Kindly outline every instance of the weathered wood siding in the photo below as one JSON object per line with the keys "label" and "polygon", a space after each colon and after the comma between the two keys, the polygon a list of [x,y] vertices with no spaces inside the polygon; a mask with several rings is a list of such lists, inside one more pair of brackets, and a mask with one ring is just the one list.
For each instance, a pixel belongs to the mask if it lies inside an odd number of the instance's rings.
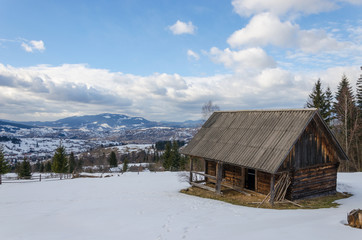
{"label": "weathered wood siding", "polygon": [[206,168],[206,172],[204,173],[214,176],[216,176],[216,162],[207,160],[205,160],[207,166]]}
{"label": "weathered wood siding", "polygon": [[308,197],[326,194],[335,193],[336,189],[336,185],[338,164],[327,164],[329,165],[318,166],[302,169],[296,170],[292,175],[292,182],[288,190],[287,197],[288,199],[293,200]]}
{"label": "weathered wood siding", "polygon": [[296,170],[308,167],[325,164],[337,163],[339,159],[336,149],[329,136],[325,127],[318,117],[315,116],[313,120],[309,124],[292,149],[281,167],[280,167],[279,171],[287,171],[291,169]]}
{"label": "weathered wood siding", "polygon": [[270,192],[271,174],[259,171],[258,170],[257,177],[257,192],[264,194],[268,194]]}
{"label": "weathered wood siding", "polygon": [[241,167],[225,164],[224,166],[223,173],[223,177],[226,183],[231,185],[233,186],[242,187],[242,169]]}

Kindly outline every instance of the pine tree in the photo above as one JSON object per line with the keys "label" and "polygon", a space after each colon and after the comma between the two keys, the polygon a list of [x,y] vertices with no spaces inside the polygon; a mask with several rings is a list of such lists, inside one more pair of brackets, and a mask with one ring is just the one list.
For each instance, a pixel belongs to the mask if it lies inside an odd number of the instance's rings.
{"label": "pine tree", "polygon": [[51,166],[51,170],[56,173],[67,173],[69,165],[68,164],[68,160],[66,156],[66,152],[64,147],[60,145],[56,150],[56,151],[53,157]]}
{"label": "pine tree", "polygon": [[75,156],[74,158],[74,154],[75,153],[71,152],[69,158],[69,173],[73,173],[75,169],[76,165]]}
{"label": "pine tree", "polygon": [[171,156],[172,161],[171,165],[171,170],[176,171],[178,171],[180,167],[180,164],[181,156],[178,150],[179,148],[177,142],[174,140],[172,145]]}
{"label": "pine tree", "polygon": [[23,178],[27,179],[31,178],[31,166],[29,162],[25,158],[20,165],[20,168],[18,176],[19,178]]}
{"label": "pine tree", "polygon": [[[336,101],[334,104],[334,111],[336,115],[337,122],[335,128],[335,132],[345,151],[349,157],[352,163],[356,169],[358,168],[355,161],[356,154],[353,150],[352,143],[356,139],[358,126],[358,110],[355,104],[353,92],[348,79],[344,74],[340,83],[339,82],[338,90],[336,94]],[[341,167],[345,171],[350,171],[350,166],[348,161],[345,166]]]}
{"label": "pine tree", "polygon": [[45,166],[43,162],[42,162],[40,166],[40,173],[44,173],[45,169]]}
{"label": "pine tree", "polygon": [[307,102],[307,107],[310,108],[315,108],[319,109],[319,111],[323,119],[329,124],[331,120],[330,118],[331,116],[331,104],[330,100],[332,93],[331,94],[329,87],[326,92],[326,93],[323,92],[321,80],[319,79],[318,79],[314,87],[312,92],[309,96],[309,98]]}
{"label": "pine tree", "polygon": [[[356,97],[357,105],[360,111],[362,111],[362,74],[361,74],[359,79],[357,81],[357,86]],[[362,71],[362,66],[361,69]],[[360,115],[361,115],[362,115],[361,113]],[[361,116],[359,117],[362,117],[362,116]]]}
{"label": "pine tree", "polygon": [[127,172],[128,168],[128,160],[126,157],[123,162],[122,173],[123,173]]}
{"label": "pine tree", "polygon": [[5,174],[10,171],[10,167],[8,163],[5,158],[3,151],[2,147],[1,149],[0,147],[0,185],[1,183],[1,175],[4,174]]}
{"label": "pine tree", "polygon": [[45,165],[45,170],[44,168],[45,172],[49,172],[48,173],[52,171],[52,166],[51,161],[47,161]]}
{"label": "pine tree", "polygon": [[167,142],[165,147],[165,151],[162,157],[163,159],[163,166],[165,170],[170,170],[172,165],[171,150],[171,146],[170,142]]}
{"label": "pine tree", "polygon": [[324,119],[329,126],[330,127],[332,127],[332,122],[334,117],[333,116],[333,97],[332,90],[331,92],[329,85],[325,93],[326,105],[326,109],[328,113],[327,115],[326,113],[326,118]]}
{"label": "pine tree", "polygon": [[118,163],[116,155],[114,151],[112,151],[108,160],[110,165],[110,167],[117,167],[118,165]]}

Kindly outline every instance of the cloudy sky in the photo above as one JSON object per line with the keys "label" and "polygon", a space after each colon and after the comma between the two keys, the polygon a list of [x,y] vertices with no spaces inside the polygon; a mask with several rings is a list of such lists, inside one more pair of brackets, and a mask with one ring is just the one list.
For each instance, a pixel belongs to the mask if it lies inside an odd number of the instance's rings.
{"label": "cloudy sky", "polygon": [[201,118],[201,106],[210,99],[223,110],[287,108],[302,108],[316,80],[320,77],[324,87],[330,86],[334,93],[342,75],[346,74],[354,88],[361,71],[362,59],[362,0],[182,0],[143,0],[99,1],[83,0],[76,1],[0,0],[0,119],[19,120],[53,120],[74,115],[95,114],[107,112],[141,116],[151,120],[164,120],[181,121]]}

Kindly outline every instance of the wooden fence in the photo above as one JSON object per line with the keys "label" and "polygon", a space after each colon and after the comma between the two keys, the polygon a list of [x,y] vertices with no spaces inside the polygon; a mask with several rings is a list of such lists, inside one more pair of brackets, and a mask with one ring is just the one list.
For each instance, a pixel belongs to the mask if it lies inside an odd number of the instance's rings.
{"label": "wooden fence", "polygon": [[25,183],[32,182],[51,181],[56,181],[66,179],[71,179],[73,175],[69,174],[65,174],[51,173],[49,174],[42,174],[32,175],[31,177],[25,178],[20,178],[17,176],[1,176],[0,174],[0,184],[11,183]]}

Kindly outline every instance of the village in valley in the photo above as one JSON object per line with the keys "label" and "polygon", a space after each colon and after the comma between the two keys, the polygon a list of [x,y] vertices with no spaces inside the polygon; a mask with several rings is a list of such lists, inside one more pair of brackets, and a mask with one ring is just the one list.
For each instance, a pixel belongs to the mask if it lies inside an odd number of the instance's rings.
{"label": "village in valley", "polygon": [[[252,239],[360,239],[362,235],[362,72],[361,59],[362,19],[360,14],[362,2],[323,0],[300,2],[296,1],[238,0],[222,1],[150,2],[143,0],[136,1],[46,2],[35,1],[32,5],[22,0],[18,3],[0,2],[0,88],[0,238],[8,240],[113,239]],[[15,11],[19,13],[16,20],[13,15]]]}

